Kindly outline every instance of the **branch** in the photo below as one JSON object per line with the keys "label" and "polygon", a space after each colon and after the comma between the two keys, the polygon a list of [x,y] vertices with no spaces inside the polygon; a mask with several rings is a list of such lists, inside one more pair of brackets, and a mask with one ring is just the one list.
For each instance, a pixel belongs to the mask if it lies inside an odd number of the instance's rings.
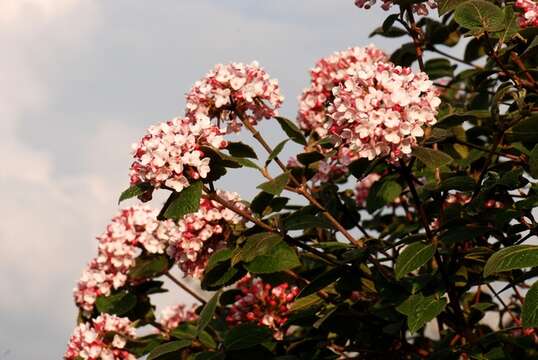
{"label": "branch", "polygon": [[193,290],[189,288],[189,287],[173,276],[168,272],[164,274],[168,278],[182,289],[192,296],[194,298],[199,301],[202,305],[206,305],[206,300],[204,299]]}

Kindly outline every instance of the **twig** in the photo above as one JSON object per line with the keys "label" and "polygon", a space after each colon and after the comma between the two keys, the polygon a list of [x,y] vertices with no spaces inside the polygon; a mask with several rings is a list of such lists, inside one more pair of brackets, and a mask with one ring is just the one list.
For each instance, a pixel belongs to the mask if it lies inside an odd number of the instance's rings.
{"label": "twig", "polygon": [[206,300],[199,295],[194,291],[184,284],[179,280],[173,276],[168,272],[164,274],[167,277],[173,282],[181,288],[188,293],[194,298],[199,301],[202,305],[206,305]]}

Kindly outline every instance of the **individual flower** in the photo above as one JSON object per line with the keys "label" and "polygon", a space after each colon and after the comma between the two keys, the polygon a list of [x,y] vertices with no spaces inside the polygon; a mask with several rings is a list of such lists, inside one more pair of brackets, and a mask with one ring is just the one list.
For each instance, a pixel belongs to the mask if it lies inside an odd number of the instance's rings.
{"label": "individual flower", "polygon": [[79,324],[75,329],[71,337],[66,351],[64,355],[64,360],[76,360],[80,359],[91,360],[135,360],[137,357],[125,350],[125,346],[128,340],[135,339],[136,331],[129,319],[107,314],[103,314],[89,322]]}
{"label": "individual flower", "polygon": [[423,126],[432,126],[436,121],[437,109],[440,103],[437,90],[424,72],[413,73],[410,68],[397,66],[389,62],[379,62],[375,63],[355,63],[347,72],[348,78],[332,90],[334,99],[327,107],[327,120],[322,127],[328,132],[339,137],[344,147],[361,158],[373,159],[377,156],[388,155],[391,163],[411,154],[412,148],[417,145],[417,138],[424,135]]}
{"label": "individual flower", "polygon": [[355,195],[356,203],[360,206],[364,206],[365,204],[372,186],[374,183],[381,179],[381,175],[377,173],[371,173],[362,179],[363,180],[358,181],[355,187]]}
{"label": "individual flower", "polygon": [[384,52],[373,45],[370,45],[364,48],[360,47],[354,47],[343,51],[335,52],[329,56],[318,61],[315,66],[310,72],[311,79],[310,84],[303,92],[299,98],[299,107],[298,120],[301,127],[306,130],[312,130],[318,133],[322,138],[328,134],[328,130],[323,126],[326,122],[326,107],[328,102],[332,101],[332,89],[342,83],[349,78],[348,70],[355,64],[359,63],[364,64],[373,64],[379,61],[388,61],[388,57]]}
{"label": "individual flower", "polygon": [[[437,2],[434,0],[425,0],[427,1],[412,4],[411,7],[412,11],[418,15],[422,15],[424,16],[428,15],[429,11],[437,8]],[[370,9],[376,2],[376,0],[355,0],[355,5],[360,8]],[[383,4],[382,3],[381,8],[387,11],[393,6],[394,2],[391,0],[382,0]]]}
{"label": "individual flower", "polygon": [[276,79],[271,79],[267,73],[256,61],[248,65],[240,63],[218,64],[203,78],[195,83],[187,95],[187,115],[195,122],[213,119],[226,123],[228,132],[238,132],[241,126],[240,116],[254,125],[264,118],[270,118],[277,115],[277,109],[282,105],[283,99]]}
{"label": "individual flower", "polygon": [[515,7],[522,10],[522,13],[518,14],[518,19],[520,27],[524,28],[527,27],[538,27],[538,2],[531,0],[516,0]]}
{"label": "individual flower", "polygon": [[137,143],[133,145],[133,152],[135,160],[131,166],[130,173],[130,181],[132,185],[146,182],[157,188],[165,186],[173,189],[178,192],[189,185],[191,181],[206,177],[210,170],[210,159],[204,153],[200,147],[208,145],[218,149],[226,148],[227,144],[223,137],[222,131],[216,126],[212,125],[206,117],[194,122],[187,118],[175,118],[173,119],[150,127],[147,134]]}
{"label": "individual flower", "polygon": [[194,312],[194,305],[190,310],[186,305],[182,304],[178,304],[176,305],[168,306],[163,309],[160,313],[157,320],[164,330],[168,332],[178,327],[182,323],[194,321],[198,319],[198,315]]}
{"label": "individual flower", "polygon": [[284,325],[288,318],[288,313],[292,302],[299,292],[298,288],[285,283],[275,286],[265,283],[260,278],[253,278],[248,275],[236,283],[237,289],[241,291],[241,294],[236,296],[236,301],[232,304],[226,317],[227,323],[232,326],[247,322],[254,322],[261,326],[265,326],[273,330],[275,338],[280,339],[283,337]]}
{"label": "individual flower", "polygon": [[117,289],[127,284],[127,274],[134,265],[137,257],[144,251],[151,254],[160,254],[164,253],[169,243],[176,241],[180,234],[178,226],[171,220],[161,221],[157,220],[157,211],[148,206],[138,205],[121,210],[111,221],[102,235],[98,237],[98,255],[86,267],[74,291],[74,296],[76,304],[86,311],[92,311],[97,297],[110,295],[113,289]]}
{"label": "individual flower", "polygon": [[[179,233],[170,243],[168,250],[169,255],[175,258],[178,263],[178,265],[185,275],[200,278],[207,264],[209,257],[217,250],[225,246],[227,239],[231,232],[230,225],[238,225],[244,221],[242,217],[219,203],[204,196],[201,197],[199,211],[185,215],[178,223]],[[246,210],[246,205],[242,203],[238,194],[230,192],[220,191],[216,193],[222,198],[232,203],[238,208],[242,210]]]}

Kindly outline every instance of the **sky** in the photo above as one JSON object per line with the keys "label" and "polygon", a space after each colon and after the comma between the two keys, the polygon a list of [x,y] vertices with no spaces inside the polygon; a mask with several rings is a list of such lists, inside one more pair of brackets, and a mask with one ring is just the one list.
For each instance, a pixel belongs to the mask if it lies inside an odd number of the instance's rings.
{"label": "sky", "polygon": [[[308,80],[308,70],[319,58],[351,46],[363,46],[372,42],[389,52],[395,49],[394,42],[383,38],[367,38],[370,31],[381,24],[386,14],[378,9],[366,11],[354,7],[353,0],[158,0],[0,0],[0,41],[3,50],[0,60],[0,217],[0,360],[60,359],[75,323],[76,310],[72,300],[72,289],[85,264],[97,252],[95,239],[118,209],[118,194],[128,186],[128,169],[131,162],[130,145],[141,137],[149,125],[183,114],[185,92],[216,63],[259,61],[272,77],[279,79],[286,100],[280,114],[291,118],[295,116],[298,96]],[[242,169],[217,184],[220,188],[238,192],[247,198],[255,193],[256,177]],[[284,137],[274,122],[266,121],[260,126],[274,145]],[[158,300],[160,305],[175,301],[193,301],[177,291]]]}

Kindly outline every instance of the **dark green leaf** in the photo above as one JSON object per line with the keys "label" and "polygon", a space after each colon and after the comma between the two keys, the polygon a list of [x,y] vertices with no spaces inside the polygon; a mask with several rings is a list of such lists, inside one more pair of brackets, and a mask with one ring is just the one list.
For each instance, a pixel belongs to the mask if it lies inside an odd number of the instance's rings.
{"label": "dark green leaf", "polygon": [[158,346],[148,355],[147,360],[157,360],[161,358],[165,355],[176,352],[191,345],[191,341],[187,340],[179,340],[173,341]]}
{"label": "dark green leaf", "polygon": [[266,164],[268,164],[280,154],[283,149],[285,145],[289,139],[286,139],[278,144],[273,150],[270,154],[266,162]]}
{"label": "dark green leaf", "polygon": [[435,295],[424,297],[421,293],[412,295],[395,309],[401,313],[407,316],[408,327],[411,333],[415,333],[427,323],[432,320],[443,311],[447,303],[445,298],[436,299]]}
{"label": "dark green leaf", "polygon": [[200,313],[197,330],[199,335],[208,325],[213,318],[218,302],[221,291],[217,291],[212,297],[204,306]]}
{"label": "dark green leaf", "polygon": [[278,197],[290,180],[290,173],[286,172],[269,181],[264,183],[257,186],[257,188],[274,195]]}
{"label": "dark green leaf", "polygon": [[385,31],[386,31],[391,28],[395,21],[399,18],[399,14],[395,13],[397,14],[392,14],[387,17],[384,21],[382,25],[382,29]]}
{"label": "dark green leaf", "polygon": [[280,117],[277,116],[276,119],[285,133],[289,136],[291,140],[297,143],[302,145],[306,145],[306,140],[304,136],[301,132],[299,128],[292,122],[286,118]]}
{"label": "dark green leaf", "polygon": [[369,37],[372,37],[376,35],[380,35],[389,38],[394,38],[403,36],[407,34],[407,31],[403,29],[393,26],[390,27],[386,29],[385,30],[382,26],[376,29],[371,33],[370,33]]}
{"label": "dark green leaf", "polygon": [[442,181],[439,186],[439,190],[444,191],[452,190],[465,191],[470,191],[474,190],[475,186],[475,181],[471,177],[467,176],[453,176]]}
{"label": "dark green leaf", "polygon": [[472,31],[476,34],[487,32],[494,32],[504,30],[504,14],[502,9],[490,2],[483,0],[469,0],[458,5],[455,10],[454,17],[455,21],[460,25]]}
{"label": "dark green leaf", "polygon": [[249,272],[256,274],[269,273],[273,273],[290,269],[302,265],[296,253],[295,249],[291,247],[284,242],[280,242],[269,250],[265,255],[257,256],[254,260],[247,264],[245,266]]}
{"label": "dark green leaf", "polygon": [[249,236],[246,240],[244,246],[240,250],[238,257],[240,261],[247,262],[251,261],[258,256],[264,255],[274,246],[283,240],[282,235],[275,233],[263,232],[265,233],[259,233]]}
{"label": "dark green leaf", "polygon": [[435,252],[435,247],[430,244],[426,244],[419,242],[415,242],[415,243],[408,245],[400,254],[397,259],[395,266],[395,276],[397,280],[401,279],[403,277],[408,273],[419,268],[428,262],[433,256]]}
{"label": "dark green leaf", "polygon": [[535,282],[528,291],[525,297],[525,301],[522,307],[522,315],[521,313],[522,321],[522,326],[528,328],[534,328],[538,327],[538,282]]}
{"label": "dark green leaf", "polygon": [[137,296],[126,291],[120,291],[120,292],[106,296],[98,296],[95,302],[97,309],[100,313],[104,313],[118,315],[124,315],[135,307],[137,302]]}
{"label": "dark green leaf", "polygon": [[233,157],[246,158],[252,158],[257,159],[257,155],[255,151],[248,145],[245,144],[241,142],[229,142],[227,147],[226,148]]}
{"label": "dark green leaf", "polygon": [[373,184],[368,195],[367,202],[367,208],[370,213],[394,201],[401,193],[402,189],[400,185],[396,181],[390,180],[385,181],[378,181]]}
{"label": "dark green leaf", "polygon": [[192,360],[223,360],[227,357],[224,353],[218,352],[203,352],[194,354]]}
{"label": "dark green leaf", "polygon": [[525,143],[534,144],[538,143],[538,115],[534,115],[520,121],[506,132],[506,137],[507,141],[511,142],[515,142],[520,141]]}
{"label": "dark green leaf", "polygon": [[272,194],[262,191],[257,195],[255,196],[250,205],[251,210],[258,214],[263,215],[265,210],[270,204],[274,196]]}
{"label": "dark green leaf", "polygon": [[173,199],[167,208],[164,213],[164,217],[168,219],[172,219],[176,221],[180,220],[184,215],[195,212],[198,210],[200,204],[200,200],[202,193],[202,181],[195,181],[189,186],[178,193],[172,193]]}
{"label": "dark green leaf", "polygon": [[127,190],[123,191],[119,198],[118,203],[120,203],[125,200],[138,196],[139,196],[147,192],[152,189],[152,186],[148,183],[138,183],[140,184],[131,185]]}
{"label": "dark green leaf", "polygon": [[449,60],[444,58],[437,58],[429,60],[425,63],[425,71],[429,76],[432,80],[444,77],[452,77],[453,75],[454,69]]}
{"label": "dark green leaf", "polygon": [[334,268],[320,275],[314,279],[302,289],[297,298],[305,297],[309,295],[313,294],[338,280],[342,273],[342,269],[338,268]]}
{"label": "dark green leaf", "polygon": [[256,345],[261,344],[272,339],[272,332],[266,327],[261,327],[251,323],[247,323],[231,328],[224,338],[224,346],[227,351],[238,350],[252,347]]}
{"label": "dark green leaf", "polygon": [[137,281],[161,275],[166,272],[169,268],[169,264],[168,259],[165,255],[148,255],[144,256],[139,256],[135,262],[135,266],[130,269],[128,275],[130,279]]}
{"label": "dark green leaf", "polygon": [[282,228],[285,230],[299,230],[315,228],[331,228],[332,226],[326,219],[321,216],[317,215],[309,214],[305,214],[301,212],[291,214],[282,221]]}
{"label": "dark green leaf", "polygon": [[316,162],[325,158],[323,155],[318,152],[314,151],[310,152],[309,152],[298,154],[297,156],[297,160],[302,164],[306,166],[307,166],[312,163]]}
{"label": "dark green leaf", "polygon": [[484,268],[484,276],[486,277],[495,273],[530,267],[534,267],[538,266],[538,246],[532,245],[513,245],[502,249],[494,253],[488,260]]}
{"label": "dark green leaf", "polygon": [[442,16],[447,13],[453,10],[461,3],[468,0],[439,0],[438,3],[438,10],[439,16]]}
{"label": "dark green leaf", "polygon": [[424,147],[417,147],[413,149],[413,154],[423,163],[430,168],[438,168],[450,164],[453,160],[449,155],[441,151],[428,148]]}
{"label": "dark green leaf", "polygon": [[404,44],[392,54],[390,60],[397,65],[404,66],[410,66],[417,58],[415,46],[412,42]]}

